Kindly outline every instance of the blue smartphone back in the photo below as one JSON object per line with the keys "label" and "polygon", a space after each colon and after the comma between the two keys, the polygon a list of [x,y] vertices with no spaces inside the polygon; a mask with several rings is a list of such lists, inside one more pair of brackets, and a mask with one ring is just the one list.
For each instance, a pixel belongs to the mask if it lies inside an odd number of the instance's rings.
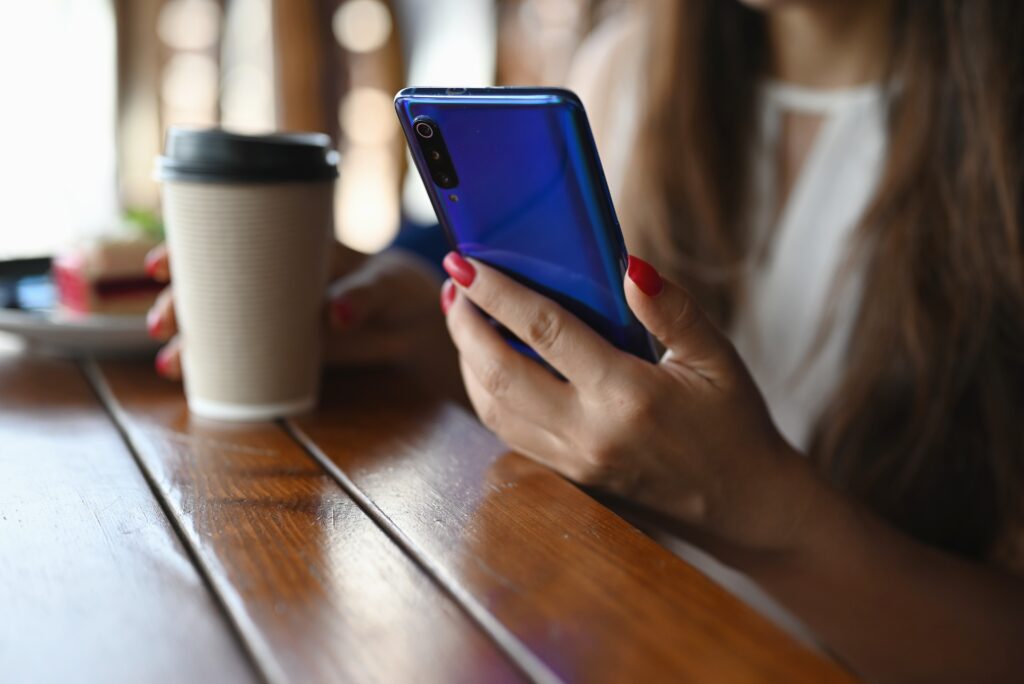
{"label": "blue smartphone back", "polygon": [[[415,162],[449,241],[463,254],[481,260],[559,303],[619,348],[649,360],[657,359],[650,336],[628,308],[622,287],[628,257],[584,110],[575,94],[561,89],[512,88],[456,89],[411,88],[400,91],[394,101]],[[458,184],[442,188],[429,166],[415,130],[418,121],[431,121],[443,137]]]}

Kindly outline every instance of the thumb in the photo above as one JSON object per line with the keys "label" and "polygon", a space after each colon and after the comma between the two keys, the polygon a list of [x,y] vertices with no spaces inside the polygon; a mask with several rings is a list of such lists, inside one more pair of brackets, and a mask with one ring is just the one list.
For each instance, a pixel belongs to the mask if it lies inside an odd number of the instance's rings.
{"label": "thumb", "polygon": [[630,307],[641,323],[667,348],[669,353],[663,358],[663,363],[674,363],[697,370],[703,374],[713,374],[721,368],[728,355],[730,344],[703,312],[697,302],[687,290],[671,282],[664,280],[650,264],[636,257],[629,256],[627,275],[624,286],[626,297]]}

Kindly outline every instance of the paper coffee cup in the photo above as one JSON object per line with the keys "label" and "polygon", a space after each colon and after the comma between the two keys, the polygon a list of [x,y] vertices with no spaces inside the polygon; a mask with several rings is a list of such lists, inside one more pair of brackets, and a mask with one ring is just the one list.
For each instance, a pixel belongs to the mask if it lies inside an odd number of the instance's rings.
{"label": "paper coffee cup", "polygon": [[312,134],[245,136],[214,129],[170,129],[163,157],[159,158],[157,175],[163,183],[163,204],[177,321],[183,344],[183,375],[188,406],[194,414],[222,420],[265,420],[307,411],[315,406],[320,378],[322,313],[333,228],[333,193],[338,160],[326,135]]}

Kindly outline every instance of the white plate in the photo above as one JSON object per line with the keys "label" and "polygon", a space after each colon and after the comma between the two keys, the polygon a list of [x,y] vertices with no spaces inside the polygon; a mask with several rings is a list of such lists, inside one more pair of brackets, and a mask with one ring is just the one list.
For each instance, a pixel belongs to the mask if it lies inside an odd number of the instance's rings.
{"label": "white plate", "polygon": [[95,315],[73,316],[56,312],[40,312],[0,309],[0,331],[12,333],[23,338],[31,345],[47,352],[65,355],[94,355],[103,356],[151,353],[161,344],[148,337],[144,316],[109,316]]}

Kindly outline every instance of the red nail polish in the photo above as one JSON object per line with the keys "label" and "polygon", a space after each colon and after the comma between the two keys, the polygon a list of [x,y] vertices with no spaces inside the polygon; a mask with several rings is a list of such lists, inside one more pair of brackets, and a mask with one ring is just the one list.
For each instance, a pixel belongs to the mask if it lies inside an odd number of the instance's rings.
{"label": "red nail polish", "polygon": [[157,354],[154,364],[157,373],[162,376],[167,377],[170,364],[170,356],[165,349],[161,349]]}
{"label": "red nail polish", "polygon": [[151,278],[155,280],[161,280],[160,265],[161,267],[161,259],[157,256],[150,254],[148,254],[145,259],[144,266],[146,274]]}
{"label": "red nail polish", "polygon": [[153,339],[159,340],[163,338],[162,331],[162,321],[156,309],[150,309],[146,316],[147,331],[148,335]]}
{"label": "red nail polish", "polygon": [[458,253],[453,251],[448,253],[443,260],[443,266],[446,272],[457,282],[462,286],[467,288],[471,286],[476,274],[475,269],[469,262]]}
{"label": "red nail polish", "polygon": [[354,313],[348,300],[343,298],[332,301],[331,306],[336,323],[340,327],[346,327],[351,324],[354,319]]}
{"label": "red nail polish", "polygon": [[643,293],[650,297],[656,296],[663,290],[663,280],[656,270],[648,263],[634,256],[628,256],[628,262],[627,275]]}
{"label": "red nail polish", "polygon": [[454,302],[457,290],[452,281],[447,279],[441,288],[440,301],[442,312],[446,315]]}

